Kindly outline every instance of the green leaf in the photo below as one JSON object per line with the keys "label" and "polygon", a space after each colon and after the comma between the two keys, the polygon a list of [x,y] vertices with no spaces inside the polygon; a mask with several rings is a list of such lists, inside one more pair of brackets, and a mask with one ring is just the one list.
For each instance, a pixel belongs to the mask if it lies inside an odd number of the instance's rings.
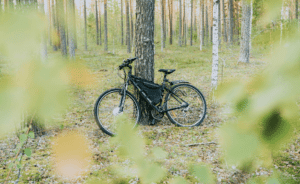
{"label": "green leaf", "polygon": [[34,132],[30,131],[28,135],[30,138],[34,139],[35,137]]}
{"label": "green leaf", "polygon": [[186,184],[187,183],[186,180],[181,177],[177,177],[170,182],[172,184]]}
{"label": "green leaf", "polygon": [[21,134],[20,137],[20,142],[23,143],[27,140],[27,134]]}
{"label": "green leaf", "polygon": [[32,151],[30,148],[26,148],[24,151],[24,152],[29,158],[31,156],[32,152]]}
{"label": "green leaf", "polygon": [[196,179],[202,183],[206,184],[210,184],[215,183],[213,175],[210,170],[209,167],[208,167],[204,165],[198,166],[200,165],[197,165],[192,167],[192,174],[198,178]]}
{"label": "green leaf", "polygon": [[168,154],[169,153],[165,152],[162,148],[153,148],[152,152],[155,158],[158,159],[163,159],[167,158]]}

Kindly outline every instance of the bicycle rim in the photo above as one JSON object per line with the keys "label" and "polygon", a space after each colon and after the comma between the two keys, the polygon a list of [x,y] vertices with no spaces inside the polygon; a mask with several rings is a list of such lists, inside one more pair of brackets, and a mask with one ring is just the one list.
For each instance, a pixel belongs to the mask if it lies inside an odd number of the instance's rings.
{"label": "bicycle rim", "polygon": [[[206,110],[206,103],[204,97],[199,90],[191,85],[183,84],[184,85],[179,85],[173,88],[173,93],[174,93],[190,105],[186,108],[181,108],[176,110],[168,111],[167,114],[172,123],[173,123],[179,126],[183,126],[190,127],[200,125],[203,120],[205,116]],[[176,95],[169,94],[167,98],[167,109],[175,108],[176,107],[181,106],[181,103],[177,101],[174,97]]]}
{"label": "bicycle rim", "polygon": [[123,114],[127,116],[132,123],[133,121],[134,127],[137,125],[139,118],[140,114],[139,113],[139,108],[137,102],[132,95],[126,94],[125,104],[124,105],[123,112],[119,112],[120,110],[119,106],[122,95],[121,94],[121,89],[116,89],[114,90],[110,90],[101,95],[98,100],[95,107],[95,115],[97,122],[100,127],[106,134],[110,135],[114,135],[116,134],[116,130],[118,126],[118,122],[116,122],[116,118],[120,115]]}

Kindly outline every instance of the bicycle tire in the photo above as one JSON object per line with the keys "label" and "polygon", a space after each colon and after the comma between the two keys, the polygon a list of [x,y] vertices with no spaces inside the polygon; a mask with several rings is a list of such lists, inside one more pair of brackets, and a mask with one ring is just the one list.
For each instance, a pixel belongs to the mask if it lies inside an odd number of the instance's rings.
{"label": "bicycle tire", "polygon": [[[205,118],[206,114],[206,110],[207,108],[205,99],[202,93],[195,86],[188,84],[179,84],[171,88],[171,91],[190,104],[187,109],[183,109],[183,108],[166,112],[168,118],[171,122],[177,126],[182,127],[191,127],[198,126],[202,123]],[[186,111],[190,116],[190,118],[193,118],[198,115],[197,111],[198,111],[202,111],[199,115],[199,119],[195,118],[198,120],[193,121],[192,124],[188,124],[189,120],[188,119],[188,123],[183,123],[183,121],[179,121],[180,118],[177,118],[175,113],[180,113],[178,114],[186,115]],[[187,88],[191,90],[200,97],[196,100],[196,98],[187,98],[187,94],[184,98],[184,93],[182,89],[184,89]],[[173,98],[170,92],[166,95],[165,99],[166,105],[166,109],[175,108],[170,105],[170,100],[174,99],[176,101],[174,97]],[[201,102],[200,103],[199,107],[195,105],[197,102]],[[188,112],[191,109],[196,110],[196,111],[192,112]],[[177,101],[177,107],[181,105]],[[182,88],[180,91],[178,89]]]}
{"label": "bicycle tire", "polygon": [[[121,92],[122,90],[118,88],[115,88],[108,90],[101,94],[97,100],[94,107],[94,116],[97,124],[102,131],[108,135],[113,136],[117,134],[114,132],[116,127],[110,128],[109,130],[109,128],[114,122],[114,118],[119,114],[115,114],[115,110],[118,108],[118,104],[120,103],[121,96]],[[114,106],[112,109],[108,109],[107,113],[113,113],[109,116],[113,115],[112,118],[111,122],[106,122],[103,118],[99,116],[102,112],[98,112],[103,109],[105,113],[105,109],[104,107],[100,109],[101,105],[102,103],[103,105],[103,100],[109,95],[114,93],[114,94],[119,97],[115,99],[109,99],[112,100],[108,103],[113,105]],[[134,127],[136,127],[140,119],[141,114],[139,105],[136,99],[130,92],[126,91],[126,96],[123,114],[126,110],[126,102],[128,105],[128,100],[131,99],[133,103],[134,106],[135,104],[135,112],[133,111],[133,115],[134,117],[137,112],[136,117],[132,118],[136,120],[135,121]],[[110,117],[106,114],[102,114],[106,117]]]}

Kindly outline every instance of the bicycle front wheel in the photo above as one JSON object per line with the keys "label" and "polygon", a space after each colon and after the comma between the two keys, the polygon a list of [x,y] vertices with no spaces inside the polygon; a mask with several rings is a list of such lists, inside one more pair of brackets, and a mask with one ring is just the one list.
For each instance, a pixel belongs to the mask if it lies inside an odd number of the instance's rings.
{"label": "bicycle front wheel", "polygon": [[124,95],[120,92],[123,90],[119,89],[115,88],[116,89],[111,89],[103,93],[97,100],[95,104],[94,111],[95,121],[96,119],[97,124],[102,131],[107,134],[111,136],[115,135],[118,125],[116,121],[115,120],[117,116],[121,114],[125,114],[133,123],[134,121],[134,127],[138,124],[140,116],[140,108],[136,99],[132,94],[127,91],[126,90],[126,95],[125,102],[123,107],[123,111],[121,113],[120,107],[120,103]]}
{"label": "bicycle front wheel", "polygon": [[177,99],[176,96],[180,98],[189,104],[188,107],[178,109],[169,111],[166,113],[170,121],[174,124],[181,127],[188,127],[199,126],[203,121],[205,117],[206,111],[206,102],[204,97],[200,91],[195,87],[189,84],[181,84],[174,86],[171,90],[175,95],[171,94],[173,93],[168,93],[166,97],[166,105],[167,109],[175,108],[178,107],[182,106],[182,101]]}

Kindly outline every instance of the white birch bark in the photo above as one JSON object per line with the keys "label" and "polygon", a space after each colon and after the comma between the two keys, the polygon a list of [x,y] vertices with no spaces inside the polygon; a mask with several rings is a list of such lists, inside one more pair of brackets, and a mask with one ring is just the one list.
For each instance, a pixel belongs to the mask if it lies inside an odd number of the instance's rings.
{"label": "white birch bark", "polygon": [[250,53],[250,21],[251,11],[251,7],[250,3],[246,0],[243,0],[242,3],[243,4],[242,7],[243,14],[242,19],[242,23],[241,32],[242,30],[241,38],[240,49],[240,53],[239,62],[249,63]]}
{"label": "white birch bark", "polygon": [[218,74],[218,44],[219,40],[218,27],[218,15],[219,7],[218,9],[219,4],[219,0],[214,0],[213,3],[213,33],[212,31],[213,36],[212,61],[212,79],[211,81],[212,89],[216,89],[217,88]]}

